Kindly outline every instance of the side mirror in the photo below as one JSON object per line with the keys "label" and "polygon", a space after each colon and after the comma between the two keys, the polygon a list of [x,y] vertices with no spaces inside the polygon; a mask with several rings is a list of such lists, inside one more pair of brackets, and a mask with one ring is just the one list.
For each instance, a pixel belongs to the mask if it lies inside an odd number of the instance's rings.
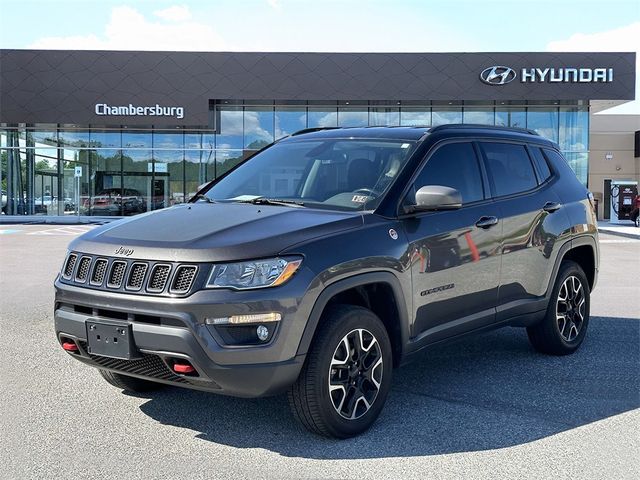
{"label": "side mirror", "polygon": [[462,199],[459,191],[451,187],[436,185],[428,185],[420,188],[416,193],[416,204],[413,208],[413,211],[425,211],[448,210],[460,209],[462,205]]}

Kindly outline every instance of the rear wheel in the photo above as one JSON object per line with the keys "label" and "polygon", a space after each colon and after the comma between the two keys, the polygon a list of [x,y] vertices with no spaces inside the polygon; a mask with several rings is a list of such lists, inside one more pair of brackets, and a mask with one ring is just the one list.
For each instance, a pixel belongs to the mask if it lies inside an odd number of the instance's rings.
{"label": "rear wheel", "polygon": [[572,261],[564,261],[561,265],[552,293],[545,317],[539,324],[527,328],[528,337],[533,346],[540,352],[555,355],[564,355],[572,353],[580,346],[585,337],[590,315],[590,289],[585,273],[579,265]]}
{"label": "rear wheel", "polygon": [[330,309],[324,316],[299,377],[289,391],[288,398],[294,416],[310,431],[327,437],[348,438],[363,432],[373,424],[383,407],[391,384],[392,354],[389,337],[381,320],[371,311],[362,307],[339,305]]}
{"label": "rear wheel", "polygon": [[101,376],[110,384],[122,390],[133,392],[146,392],[156,390],[165,386],[159,383],[145,380],[129,376],[116,373],[108,370],[98,369]]}

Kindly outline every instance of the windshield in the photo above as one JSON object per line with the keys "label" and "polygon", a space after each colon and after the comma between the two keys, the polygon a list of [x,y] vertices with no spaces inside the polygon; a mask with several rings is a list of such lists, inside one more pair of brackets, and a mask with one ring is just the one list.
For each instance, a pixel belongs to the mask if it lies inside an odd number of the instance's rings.
{"label": "windshield", "polygon": [[356,139],[321,139],[323,140],[291,141],[278,143],[259,153],[221,179],[206,192],[207,197],[216,202],[249,202],[258,199],[273,199],[313,207],[349,210],[374,209],[409,157],[415,142],[402,140]]}

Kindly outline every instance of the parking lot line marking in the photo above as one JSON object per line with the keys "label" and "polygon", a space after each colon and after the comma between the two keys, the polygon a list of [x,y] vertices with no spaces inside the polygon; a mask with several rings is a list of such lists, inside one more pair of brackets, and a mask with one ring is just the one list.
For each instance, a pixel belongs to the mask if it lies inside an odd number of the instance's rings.
{"label": "parking lot line marking", "polygon": [[89,226],[71,226],[39,230],[32,232],[26,233],[29,235],[62,235],[73,236],[81,234],[89,231],[94,228],[94,224]]}

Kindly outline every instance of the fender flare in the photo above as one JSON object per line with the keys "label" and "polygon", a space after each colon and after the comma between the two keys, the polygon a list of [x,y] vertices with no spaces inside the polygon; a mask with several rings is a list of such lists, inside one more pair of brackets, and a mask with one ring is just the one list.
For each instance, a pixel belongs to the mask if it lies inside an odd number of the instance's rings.
{"label": "fender flare", "polygon": [[[389,272],[383,271],[376,271],[357,275],[339,280],[327,286],[320,294],[315,302],[305,327],[297,352],[298,355],[307,353],[319,325],[322,314],[329,301],[337,294],[356,287],[374,283],[383,283],[387,284],[391,287],[398,311],[398,318],[401,336],[401,356],[404,355],[406,347],[409,342],[409,320],[407,308],[402,288],[400,282],[396,276]],[[401,361],[400,357],[397,361]]]}
{"label": "fender flare", "polygon": [[567,253],[574,248],[582,246],[590,246],[592,249],[594,257],[594,288],[596,283],[599,264],[598,250],[596,241],[591,235],[583,235],[570,239],[561,246],[556,258],[553,269],[545,295],[545,299],[549,299],[561,265]]}

